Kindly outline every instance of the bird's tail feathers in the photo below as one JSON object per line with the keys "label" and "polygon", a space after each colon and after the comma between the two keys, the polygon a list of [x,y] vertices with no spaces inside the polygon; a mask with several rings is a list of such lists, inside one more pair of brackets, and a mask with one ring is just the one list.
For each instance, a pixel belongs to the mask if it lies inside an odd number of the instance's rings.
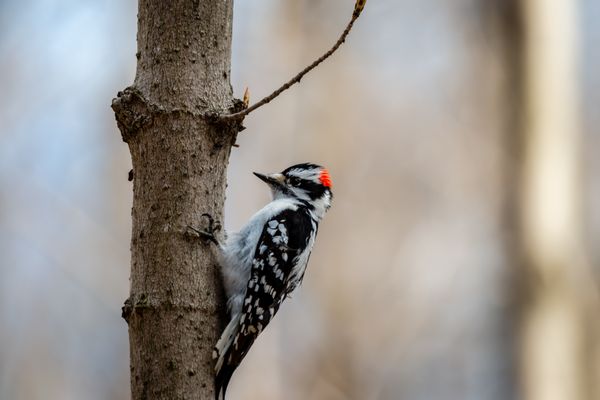
{"label": "bird's tail feathers", "polygon": [[239,329],[239,322],[240,314],[236,314],[231,319],[231,320],[223,332],[214,349],[213,358],[217,359],[215,367],[215,400],[219,400],[219,396],[222,390],[223,395],[222,399],[225,400],[225,393],[230,380],[237,365],[230,365],[226,360],[236,335]]}
{"label": "bird's tail feathers", "polygon": [[218,372],[215,377],[215,400],[219,400],[221,391],[222,393],[222,400],[225,400],[226,391],[230,380],[236,367],[228,364],[226,364]]}

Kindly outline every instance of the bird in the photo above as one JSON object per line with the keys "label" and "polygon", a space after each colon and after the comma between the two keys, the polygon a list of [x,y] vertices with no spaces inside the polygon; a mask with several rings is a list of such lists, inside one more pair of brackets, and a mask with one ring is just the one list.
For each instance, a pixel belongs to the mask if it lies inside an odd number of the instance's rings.
{"label": "bird", "polygon": [[316,237],[319,224],[330,207],[333,198],[331,177],[327,169],[319,165],[311,163],[302,163],[291,166],[279,173],[269,174],[253,173],[268,185],[272,194],[272,201],[255,213],[239,231],[229,235],[224,243],[220,243],[211,232],[201,232],[219,248],[217,258],[220,265],[227,302],[229,321],[214,348],[213,357],[215,361],[215,400],[224,399],[231,377],[246,355],[256,339],[274,317],[283,302],[302,282]]}

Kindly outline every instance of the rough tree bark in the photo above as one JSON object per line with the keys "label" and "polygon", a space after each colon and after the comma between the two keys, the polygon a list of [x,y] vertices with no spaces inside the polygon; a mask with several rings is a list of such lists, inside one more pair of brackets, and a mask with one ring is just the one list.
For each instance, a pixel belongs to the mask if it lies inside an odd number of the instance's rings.
{"label": "rough tree bark", "polygon": [[211,355],[221,327],[222,302],[218,270],[209,248],[186,236],[186,226],[205,224],[200,215],[206,213],[221,221],[225,197],[226,173],[230,151],[240,127],[239,122],[213,124],[205,115],[237,111],[230,83],[230,64],[233,0],[208,1],[188,0],[139,0],[137,70],[134,84],[118,94],[112,105],[123,140],[129,145],[133,167],[133,193],[131,256],[131,290],[122,312],[129,325],[132,399],[207,399],[213,396],[213,363]]}

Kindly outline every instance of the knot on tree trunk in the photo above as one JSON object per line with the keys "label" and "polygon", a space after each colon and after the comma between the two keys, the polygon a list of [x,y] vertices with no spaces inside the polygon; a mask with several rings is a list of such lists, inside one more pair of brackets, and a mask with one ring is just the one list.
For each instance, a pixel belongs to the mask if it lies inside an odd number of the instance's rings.
{"label": "knot on tree trunk", "polygon": [[247,107],[243,100],[234,98],[231,105],[228,109],[226,114],[216,111],[205,114],[205,118],[209,124],[217,127],[221,130],[231,132],[235,135],[240,132],[246,129],[243,125],[244,116],[237,118],[227,118],[228,115],[238,114],[239,112],[244,111]]}
{"label": "knot on tree trunk", "polygon": [[[124,142],[129,143],[136,136],[138,132],[152,123],[157,116],[172,114],[184,114],[205,120],[210,124],[216,126],[222,134],[227,133],[234,137],[245,128],[242,124],[244,118],[225,120],[222,119],[222,114],[215,112],[200,113],[190,110],[177,108],[167,109],[152,103],[142,94],[140,90],[134,87],[130,87],[118,92],[117,97],[113,99],[111,106],[115,114],[116,121]],[[245,109],[245,105],[242,100],[234,98],[233,103],[227,112],[236,113]]]}
{"label": "knot on tree trunk", "polygon": [[129,87],[124,90],[117,93],[117,97],[113,99],[111,106],[115,114],[118,127],[121,132],[122,138],[124,142],[129,143],[132,138],[136,135],[139,130],[149,125],[152,121],[152,115],[149,104],[140,91],[133,87]]}

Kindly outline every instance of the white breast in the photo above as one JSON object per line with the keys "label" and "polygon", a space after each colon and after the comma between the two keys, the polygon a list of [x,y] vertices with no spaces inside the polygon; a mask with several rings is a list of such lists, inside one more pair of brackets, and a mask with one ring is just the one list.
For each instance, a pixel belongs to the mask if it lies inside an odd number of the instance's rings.
{"label": "white breast", "polygon": [[287,198],[272,201],[256,213],[240,231],[232,234],[228,238],[221,258],[222,271],[225,289],[228,300],[228,305],[232,315],[238,313],[241,308],[250,274],[255,251],[265,224],[274,216],[287,209],[296,210],[298,204],[295,200]]}

